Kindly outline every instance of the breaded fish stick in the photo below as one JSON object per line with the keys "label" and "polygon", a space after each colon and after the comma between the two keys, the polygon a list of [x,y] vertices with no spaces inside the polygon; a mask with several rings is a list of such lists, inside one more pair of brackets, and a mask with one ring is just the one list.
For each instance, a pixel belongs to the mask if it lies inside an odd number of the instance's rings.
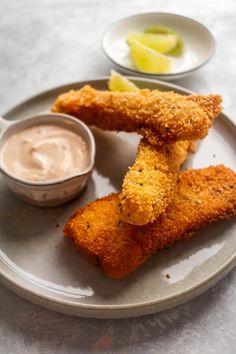
{"label": "breaded fish stick", "polygon": [[134,225],[144,225],[155,220],[160,215],[164,212],[166,208],[171,201],[171,197],[175,189],[179,173],[180,167],[187,157],[189,152],[194,150],[194,142],[182,141],[157,147],[152,146],[143,138],[139,145],[136,161],[130,168],[123,181],[122,190],[120,194],[120,219]]}
{"label": "breaded fish stick", "polygon": [[77,117],[89,125],[93,125],[104,130],[135,132],[142,134],[151,144],[161,144],[163,141],[169,143],[181,140],[194,140],[202,138],[207,135],[208,130],[212,125],[212,121],[221,111],[221,97],[212,95],[208,96],[192,95],[188,96],[182,95],[172,92],[163,92],[156,90],[151,91],[146,89],[138,92],[120,92],[98,91],[89,86],[85,86],[76,92],[72,90],[59,96],[52,107],[52,112],[57,112],[66,113]]}
{"label": "breaded fish stick", "polygon": [[191,237],[195,230],[220,219],[227,219],[236,214],[236,173],[222,165],[198,170],[191,170],[181,173],[174,198],[164,214],[151,224],[144,226],[134,226],[120,221],[119,205],[119,194],[114,194],[91,203],[87,207],[77,210],[65,227],[65,236],[71,238],[75,245],[97,263],[108,276],[115,278],[122,278],[135,270],[149,258],[155,252],[171,245],[178,240]]}

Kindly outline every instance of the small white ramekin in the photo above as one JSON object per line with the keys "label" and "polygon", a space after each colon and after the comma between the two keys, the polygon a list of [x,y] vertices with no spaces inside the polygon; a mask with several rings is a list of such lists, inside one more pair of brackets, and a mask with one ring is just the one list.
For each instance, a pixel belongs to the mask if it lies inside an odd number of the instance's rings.
{"label": "small white ramekin", "polygon": [[[101,41],[103,51],[110,61],[120,69],[126,73],[156,79],[170,81],[182,78],[192,73],[207,63],[212,57],[215,51],[215,41],[213,36],[209,30],[202,24],[191,18],[176,14],[157,12],[151,13],[143,13],[130,16],[122,19],[110,25],[104,34]],[[170,72],[157,74],[142,72],[136,69],[132,63],[129,56],[130,49],[126,42],[127,35],[131,32],[143,32],[146,28],[153,26],[162,26],[170,28],[180,35],[184,43],[185,48],[183,54],[179,57],[171,57],[172,64],[172,68]]]}
{"label": "small white ramekin", "polygon": [[7,139],[12,135],[21,130],[40,124],[51,124],[63,127],[72,130],[83,138],[88,146],[89,160],[85,170],[80,173],[60,179],[51,181],[37,182],[33,182],[20,179],[7,171],[5,167],[0,165],[0,171],[10,190],[15,193],[18,197],[31,204],[43,207],[51,207],[58,206],[67,202],[78,196],[86,184],[88,179],[91,175],[94,164],[95,156],[95,141],[93,135],[88,127],[84,123],[77,119],[65,114],[58,114],[51,113],[47,114],[41,114],[15,122],[11,122],[0,118],[0,151]]}

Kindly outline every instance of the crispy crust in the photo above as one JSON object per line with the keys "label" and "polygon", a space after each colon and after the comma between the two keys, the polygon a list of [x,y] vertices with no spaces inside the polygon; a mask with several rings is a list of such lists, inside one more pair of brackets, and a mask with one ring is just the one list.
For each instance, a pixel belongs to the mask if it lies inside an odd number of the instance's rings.
{"label": "crispy crust", "polygon": [[181,140],[194,140],[202,138],[206,136],[214,118],[221,112],[221,97],[212,95],[208,96],[192,95],[188,96],[182,95],[172,92],[163,92],[156,90],[141,90],[137,93],[131,92],[120,92],[98,91],[87,85],[81,89],[76,91],[72,90],[59,96],[52,106],[52,111],[70,114],[79,118],[87,124],[96,126],[101,129],[117,131],[136,132],[142,134],[152,145],[159,145],[165,142],[169,143]]}
{"label": "crispy crust", "polygon": [[84,208],[77,210],[65,227],[65,236],[69,237],[80,250],[91,257],[109,277],[121,278],[126,276],[140,266],[155,252],[171,245],[178,240],[192,236],[194,230],[221,219],[227,219],[236,214],[236,174],[231,170],[223,166],[217,166],[204,169],[186,171],[180,174],[174,198],[164,214],[151,224],[143,226],[135,226],[120,221],[119,204],[119,194],[114,194],[91,203]]}
{"label": "crispy crust", "polygon": [[155,220],[160,215],[164,212],[166,208],[171,201],[171,197],[175,189],[179,173],[180,167],[187,157],[190,150],[193,151],[193,143],[188,141],[182,141],[160,147],[151,146],[145,139],[142,139],[139,145],[136,161],[130,168],[124,179],[120,196],[120,203],[121,220],[125,221],[131,224],[138,225],[144,225]]}

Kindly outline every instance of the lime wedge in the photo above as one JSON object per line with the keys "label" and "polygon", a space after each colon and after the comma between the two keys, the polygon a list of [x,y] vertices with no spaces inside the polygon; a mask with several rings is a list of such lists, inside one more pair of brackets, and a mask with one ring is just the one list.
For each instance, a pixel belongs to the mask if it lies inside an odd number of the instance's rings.
{"label": "lime wedge", "polygon": [[130,46],[134,40],[136,40],[152,49],[157,51],[161,53],[168,53],[176,47],[178,40],[178,36],[174,34],[163,34],[143,33],[139,33],[133,32],[135,33],[130,33],[127,38],[127,42]]}
{"label": "lime wedge", "polygon": [[156,74],[154,73],[165,73],[170,71],[171,65],[171,60],[167,57],[160,53],[144,45],[138,41],[132,41],[131,47],[130,54],[131,59],[135,67],[139,70],[143,72]]}
{"label": "lime wedge", "polygon": [[184,43],[183,41],[179,36],[178,39],[176,47],[169,52],[168,54],[171,55],[176,56],[178,57],[182,55],[184,50]]}
{"label": "lime wedge", "polygon": [[176,35],[177,37],[177,42],[176,47],[171,50],[170,50],[168,54],[175,56],[180,56],[183,54],[184,48],[184,42],[176,32],[169,28],[164,26],[160,26],[156,25],[157,26],[152,26],[145,29],[144,32],[144,33],[149,34],[160,34],[171,35],[169,34]]}
{"label": "lime wedge", "polygon": [[111,69],[111,73],[110,78],[108,82],[108,86],[111,92],[112,91],[131,92],[135,92],[139,91],[139,89],[136,85],[126,78],[115,71]]}

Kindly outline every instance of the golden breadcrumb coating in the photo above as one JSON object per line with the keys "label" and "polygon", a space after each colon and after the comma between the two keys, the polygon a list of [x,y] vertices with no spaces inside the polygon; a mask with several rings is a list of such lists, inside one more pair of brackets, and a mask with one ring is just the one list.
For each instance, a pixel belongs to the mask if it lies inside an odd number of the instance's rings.
{"label": "golden breadcrumb coating", "polygon": [[190,150],[193,151],[194,142],[182,141],[157,147],[152,146],[143,138],[139,145],[136,161],[130,168],[123,181],[122,190],[120,194],[120,219],[135,225],[144,225],[155,220],[160,215],[164,212],[167,206],[171,201],[171,197],[175,189],[179,173],[180,167],[187,157]]}
{"label": "golden breadcrumb coating", "polygon": [[119,194],[114,194],[91,203],[84,208],[77,210],[65,227],[65,236],[71,238],[75,245],[97,263],[104,272],[110,277],[119,278],[125,277],[136,269],[142,264],[155,252],[171,245],[178,240],[191,237],[195,230],[220,219],[227,219],[236,214],[236,173],[222,165],[198,170],[191,170],[181,173],[172,202],[167,208],[165,213],[152,223],[144,226],[136,226],[120,221],[119,204]]}
{"label": "golden breadcrumb coating", "polygon": [[66,113],[77,117],[89,125],[93,125],[105,130],[135,132],[142,134],[151,144],[160,144],[164,141],[169,143],[181,140],[194,140],[202,138],[207,135],[208,130],[212,125],[212,121],[221,111],[221,97],[216,95],[205,96],[193,95],[187,96],[178,94],[174,92],[163,92],[156,90],[152,90],[145,89],[138,92],[119,92],[99,91],[94,89],[90,86],[86,85],[82,89],[75,91],[72,90],[59,96],[52,106],[52,111],[57,112]]}

